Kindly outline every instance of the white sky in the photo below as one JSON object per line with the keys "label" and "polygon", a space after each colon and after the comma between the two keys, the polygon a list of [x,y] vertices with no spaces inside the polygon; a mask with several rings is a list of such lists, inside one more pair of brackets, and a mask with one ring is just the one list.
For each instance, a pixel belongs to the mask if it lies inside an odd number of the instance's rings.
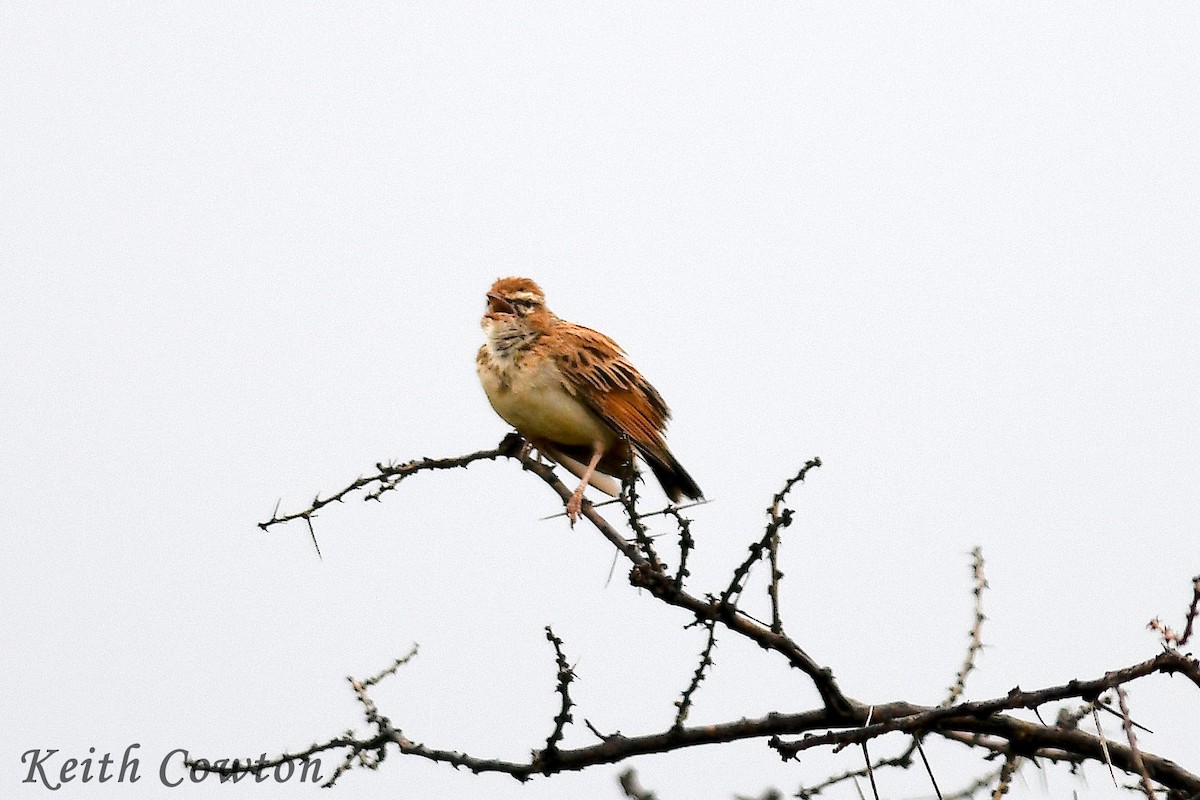
{"label": "white sky", "polygon": [[[581,720],[634,735],[667,727],[704,639],[617,576],[606,588],[611,551],[594,532],[536,520],[558,509],[543,486],[508,463],[414,479],[382,504],[347,503],[317,520],[325,561],[317,561],[303,526],[258,532],[278,498],[292,511],[388,459],[464,453],[494,445],[506,431],[478,389],[473,363],[485,288],[499,275],[534,276],[559,314],[612,335],[673,405],[672,449],[715,502],[695,512],[694,591],[718,591],[761,527],[768,497],[811,455],[826,462],[795,495],[798,517],[783,546],[785,614],[792,634],[859,700],[937,702],[961,661],[970,615],[969,548],[983,545],[989,581],[985,654],[968,687],[971,699],[1090,677],[1153,656],[1152,616],[1179,624],[1200,560],[1197,303],[1200,292],[1200,13],[1193,4],[708,4],[0,3],[0,497],[3,503],[0,795],[34,798],[47,790],[23,784],[22,751],[53,747],[76,759],[140,743],[145,778],[136,785],[69,784],[54,797],[297,796],[299,785],[165,790],[155,779],[158,758],[177,746],[208,757],[258,756],[365,726],[342,676],[367,676],[419,641],[420,657],[374,693],[383,711],[415,741],[517,760],[545,742],[555,710],[553,655],[541,628],[553,623],[579,673],[569,746],[593,742]],[[785,765],[759,741],[636,761],[643,783],[666,800],[795,788],[860,763],[857,751]],[[340,793],[358,798],[618,798],[617,766],[520,784],[393,756],[379,772],[344,776]],[[727,637],[690,718],[697,723],[809,707],[816,694],[775,659]],[[1181,680],[1136,683],[1129,693],[1146,748],[1198,768],[1200,695]],[[1028,771],[1011,796],[1112,797],[1105,770],[1088,768],[1086,784],[1060,770]],[[930,750],[943,789],[956,788],[979,762],[948,745]],[[878,776],[889,798],[929,792],[917,773]],[[761,580],[750,589],[765,614]]]}

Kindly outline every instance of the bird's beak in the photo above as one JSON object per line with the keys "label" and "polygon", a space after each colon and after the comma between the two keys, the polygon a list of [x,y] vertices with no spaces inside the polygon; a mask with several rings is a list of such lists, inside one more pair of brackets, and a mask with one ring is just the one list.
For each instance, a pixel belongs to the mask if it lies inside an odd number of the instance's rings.
{"label": "bird's beak", "polygon": [[503,298],[496,294],[489,292],[487,295],[489,311],[496,313],[512,314],[516,311],[511,304]]}

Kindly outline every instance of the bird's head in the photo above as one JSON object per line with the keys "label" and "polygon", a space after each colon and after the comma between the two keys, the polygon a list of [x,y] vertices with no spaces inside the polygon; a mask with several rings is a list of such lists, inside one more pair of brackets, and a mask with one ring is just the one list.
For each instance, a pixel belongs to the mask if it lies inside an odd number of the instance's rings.
{"label": "bird's head", "polygon": [[487,292],[487,307],[482,320],[483,328],[488,329],[522,327],[542,331],[552,323],[553,314],[546,308],[544,294],[540,287],[532,279],[517,277],[510,277],[497,280]]}

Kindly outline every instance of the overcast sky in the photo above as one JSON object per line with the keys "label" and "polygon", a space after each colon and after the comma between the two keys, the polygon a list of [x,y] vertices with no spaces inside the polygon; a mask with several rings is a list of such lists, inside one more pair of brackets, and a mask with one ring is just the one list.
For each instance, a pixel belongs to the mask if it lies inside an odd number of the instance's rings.
{"label": "overcast sky", "polygon": [[[20,754],[37,747],[80,759],[140,743],[142,782],[68,785],[54,797],[300,796],[300,785],[165,790],[157,762],[175,747],[209,758],[259,756],[365,727],[343,676],[368,676],[420,642],[420,657],[374,692],[380,707],[411,739],[480,756],[525,759],[552,728],[554,661],[542,627],[552,623],[579,675],[566,747],[594,742],[581,720],[632,735],[667,728],[704,641],[683,616],[630,589],[598,533],[539,518],[561,509],[542,484],[509,462],[413,479],[379,505],[352,501],[319,516],[320,561],[302,525],[259,532],[277,500],[293,511],[390,459],[458,455],[494,445],[505,433],[473,374],[484,291],[500,275],[536,278],[556,313],[612,335],[673,407],[670,447],[714,502],[695,511],[694,591],[718,591],[760,530],[769,496],[810,456],[825,462],[793,496],[798,518],[783,542],[784,616],[792,635],[859,700],[938,703],[961,661],[971,616],[969,549],[981,544],[987,560],[985,651],[967,689],[973,699],[1097,676],[1159,652],[1148,619],[1180,623],[1200,561],[1197,304],[1200,294],[1200,13],[1193,4],[708,4],[38,3],[0,2],[0,498],[2,502],[0,795],[36,798]],[[784,766],[762,741],[637,760],[643,784],[666,800],[794,790],[861,763],[857,750]],[[619,798],[615,766],[521,784],[393,755],[378,773],[353,771],[336,791],[355,798]],[[816,693],[775,658],[727,637],[691,714],[695,724],[811,707]],[[1198,769],[1200,694],[1180,680],[1154,679],[1129,689],[1144,747]],[[1025,770],[1011,797],[1113,797],[1106,770],[1089,766],[1084,782],[1061,769]],[[986,765],[958,746],[929,747],[942,788],[952,790]],[[886,797],[929,794],[927,777],[879,774]],[[768,614],[760,579],[747,608]]]}

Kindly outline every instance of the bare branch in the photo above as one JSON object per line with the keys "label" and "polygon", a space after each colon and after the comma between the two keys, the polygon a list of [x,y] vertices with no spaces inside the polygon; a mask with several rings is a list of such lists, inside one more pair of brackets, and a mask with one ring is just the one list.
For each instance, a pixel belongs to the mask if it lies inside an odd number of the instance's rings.
{"label": "bare branch", "polygon": [[[736,605],[737,598],[741,593],[750,570],[763,556],[763,552],[768,548],[772,539],[777,536],[780,529],[791,524],[793,517],[791,509],[780,507],[787,494],[795,484],[803,480],[810,470],[821,466],[821,459],[817,457],[807,462],[798,473],[787,481],[781,491],[774,496],[772,504],[768,509],[770,519],[762,538],[749,546],[749,555],[734,571],[733,576],[728,586],[721,596],[721,605],[732,607]],[[777,589],[773,596],[777,599]]]}
{"label": "bare branch", "polygon": [[680,537],[680,559],[675,578],[676,589],[682,589],[685,580],[690,574],[687,568],[687,561],[689,553],[695,547],[695,542],[690,532],[691,519],[683,516],[679,508],[669,507],[663,510],[675,518]]}
{"label": "bare branch", "polygon": [[[866,777],[868,771],[866,767],[862,767],[844,772],[830,777],[820,782],[807,787],[800,787],[796,796],[802,800],[810,800],[831,786],[861,777]],[[911,755],[916,750],[913,746],[897,756],[878,758],[871,764],[873,769],[881,769],[887,767],[893,767],[905,769],[909,768],[912,763]]]}
{"label": "bare branch", "polygon": [[1123,719],[1124,728],[1131,752],[1133,763],[1140,780],[1140,785],[1149,800],[1158,800],[1150,777],[1146,770],[1134,731],[1134,724],[1131,719],[1125,690],[1119,685],[1116,690],[1121,715]]}
{"label": "bare branch", "polygon": [[385,678],[395,674],[400,667],[410,662],[418,653],[419,649],[419,645],[414,643],[407,655],[397,658],[393,664],[373,676],[362,681],[361,684],[365,689],[378,683]]}
{"label": "bare branch", "polygon": [[665,571],[665,566],[658,557],[654,549],[652,538],[642,521],[642,517],[637,509],[637,486],[640,476],[636,470],[629,468],[626,473],[619,498],[629,524],[635,535],[635,540],[638,546],[645,555],[647,560],[656,570]]}
{"label": "bare branch", "polygon": [[605,734],[598,730],[586,717],[584,721],[586,726],[596,737],[602,741],[606,741],[611,738],[620,734]]}
{"label": "bare branch", "polygon": [[770,581],[767,589],[771,605],[772,616],[771,629],[774,633],[782,633],[782,622],[779,603],[779,584],[784,575],[779,569],[778,554],[780,538],[777,531],[768,541],[768,560],[770,568]]}
{"label": "bare branch", "polygon": [[508,434],[496,448],[453,458],[437,459],[426,458],[418,459],[399,465],[389,465],[377,464],[377,474],[360,478],[326,498],[315,497],[309,506],[301,511],[280,516],[277,507],[270,520],[257,524],[264,532],[272,526],[298,519],[304,519],[310,523],[320,509],[334,502],[343,502],[346,496],[374,485],[378,487],[365,499],[378,499],[382,493],[394,488],[403,479],[422,471],[442,470],[466,467],[479,460],[494,460],[501,457],[514,457],[524,441],[515,434]]}
{"label": "bare branch", "polygon": [[547,641],[551,642],[555,650],[557,670],[557,682],[556,691],[561,695],[561,706],[559,714],[554,718],[555,726],[547,741],[545,751],[542,755],[543,761],[552,758],[552,753],[557,751],[558,743],[563,739],[565,725],[573,720],[570,711],[572,703],[569,693],[569,684],[574,680],[575,676],[564,655],[562,642],[553,632],[550,626],[545,627]]}
{"label": "bare branch", "polygon": [[1193,581],[1193,597],[1185,616],[1185,627],[1182,634],[1177,634],[1170,628],[1165,625],[1157,618],[1151,620],[1147,627],[1160,633],[1164,644],[1173,647],[1181,647],[1187,644],[1192,635],[1195,621],[1200,612],[1200,576],[1194,576]]}
{"label": "bare branch", "polygon": [[[1178,652],[1168,650],[1149,660],[1125,669],[1107,673],[1103,677],[1088,681],[1073,680],[1066,684],[1032,692],[1015,689],[1003,698],[928,709],[905,704],[876,705],[874,715],[879,721],[864,727],[813,735],[786,743],[775,737],[768,743],[786,759],[794,758],[799,752],[816,747],[859,743],[895,730],[910,732],[951,730],[997,736],[1010,742],[1019,741],[1023,752],[1036,756],[1044,749],[1060,749],[1098,760],[1102,759],[1106,749],[1113,764],[1132,774],[1136,771],[1129,748],[1106,742],[1080,730],[1038,725],[1000,713],[1020,708],[1033,708],[1046,703],[1075,697],[1093,699],[1104,691],[1154,673],[1171,674],[1195,667],[1195,662]],[[1200,776],[1193,775],[1167,759],[1142,755],[1150,776],[1162,783],[1174,786],[1180,780],[1184,788],[1200,790]]]}
{"label": "bare branch", "polygon": [[769,560],[771,571],[768,589],[772,612],[771,630],[775,633],[782,633],[782,624],[779,605],[779,583],[783,576],[778,566],[778,552],[781,528],[790,526],[792,519],[791,510],[781,506],[792,487],[798,482],[802,481],[810,469],[821,466],[820,458],[816,457],[801,468],[797,475],[787,481],[781,491],[775,495],[767,511],[770,520],[767,527],[767,541]]}
{"label": "bare branch", "polygon": [[[561,750],[566,725],[573,720],[569,685],[575,678],[560,641],[547,626],[547,640],[554,645],[560,706],[544,748],[532,751],[529,762],[482,758],[413,741],[378,710],[367,691],[409,660],[415,651],[367,680],[348,679],[372,731],[361,737],[349,732],[303,750],[249,765],[209,766],[206,771],[232,775],[267,769],[288,761],[313,759],[323,753],[337,753],[342,760],[327,785],[356,765],[377,768],[393,745],[399,753],[481,772],[503,773],[520,780],[623,761],[636,756],[737,740],[762,739],[785,760],[811,748],[860,746],[865,766],[799,791],[805,799],[840,781],[867,777],[877,798],[874,770],[889,766],[909,768],[917,750],[940,799],[941,794],[920,739],[930,734],[983,750],[988,759],[1004,755],[1004,767],[970,789],[971,794],[995,782],[997,797],[1006,791],[1019,764],[1040,759],[1077,763],[1102,760],[1141,780],[1143,792],[1155,782],[1182,797],[1200,794],[1200,777],[1166,759],[1140,750],[1121,686],[1152,674],[1182,674],[1200,688],[1200,662],[1177,649],[1191,636],[1200,603],[1200,579],[1195,581],[1196,596],[1187,612],[1184,633],[1177,635],[1158,623],[1167,648],[1152,659],[1098,677],[1030,691],[1015,688],[1005,696],[964,703],[965,684],[982,648],[984,564],[979,547],[972,552],[974,616],[966,655],[944,702],[935,708],[898,701],[869,706],[845,695],[831,673],[785,633],[780,607],[780,532],[794,520],[784,503],[790,490],[822,462],[814,458],[788,480],[769,506],[767,526],[720,594],[685,591],[688,554],[696,547],[687,520],[676,506],[649,515],[638,512],[635,480],[627,480],[619,500],[633,539],[607,521],[591,503],[584,503],[581,515],[630,562],[629,583],[657,600],[685,611],[690,625],[704,625],[708,636],[692,679],[679,700],[675,723],[664,731],[641,735],[603,734],[585,720],[599,743]],[[712,667],[718,625],[780,656],[810,679],[820,697],[820,706],[810,710],[690,727],[685,725],[696,692]],[[417,472],[465,467],[479,460],[512,459],[542,480],[564,503],[573,493],[557,476],[552,466],[532,458],[515,433],[494,448],[450,459],[421,459],[396,466],[377,465],[379,471],[295,513],[279,516],[278,506],[262,529],[300,518],[309,526],[320,509],[357,491],[374,500]],[[762,559],[770,562],[771,622],[759,622],[736,607],[752,568]],[[1100,700],[1102,692],[1117,689],[1128,746],[1079,729],[1079,718],[1100,709],[1116,713]],[[677,573],[672,575],[656,553],[645,519],[656,514],[673,515],[680,535],[680,559]],[[1027,721],[1009,713],[1061,701],[1083,701],[1083,712],[1061,711],[1055,725]],[[894,730],[912,735],[910,747],[896,757],[871,759],[867,746],[872,740]],[[633,781],[626,790],[628,797],[650,797],[628,772]],[[805,737],[783,742],[782,737]]]}
{"label": "bare branch", "polygon": [[692,697],[701,682],[706,676],[706,671],[712,664],[711,653],[716,643],[715,632],[716,621],[708,620],[704,623],[707,630],[707,642],[701,654],[700,660],[689,685],[684,691],[680,700],[676,702],[678,710],[675,721],[675,727],[681,727],[686,720],[692,704]]}
{"label": "bare branch", "polygon": [[976,668],[976,659],[983,646],[982,639],[982,625],[986,618],[983,613],[982,602],[983,592],[988,585],[984,575],[984,562],[981,548],[977,546],[972,550],[972,565],[974,606],[973,623],[969,633],[969,644],[963,664],[956,676],[954,684],[949,688],[947,698],[941,705],[950,706],[964,694],[966,678],[971,671]]}
{"label": "bare branch", "polygon": [[738,613],[722,603],[701,600],[675,587],[675,582],[638,564],[630,573],[630,582],[635,586],[646,589],[655,597],[669,604],[688,610],[698,619],[716,619],[731,630],[750,639],[766,649],[780,653],[790,664],[811,678],[826,707],[836,711],[840,715],[850,715],[853,706],[838,687],[831,670],[821,666],[788,636],[774,633],[767,627]]}
{"label": "bare branch", "polygon": [[1012,779],[1016,772],[1020,757],[1009,751],[998,775],[998,781],[992,795],[992,800],[999,800],[1002,796],[1006,794],[1011,786]]}

